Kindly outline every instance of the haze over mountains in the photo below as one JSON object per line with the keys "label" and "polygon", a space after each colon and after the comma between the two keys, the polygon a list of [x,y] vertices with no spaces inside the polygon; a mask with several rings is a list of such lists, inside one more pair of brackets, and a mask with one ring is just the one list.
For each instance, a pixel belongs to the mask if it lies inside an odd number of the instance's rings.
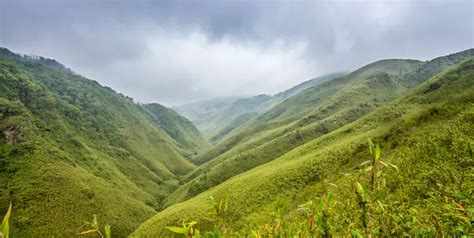
{"label": "haze over mountains", "polygon": [[213,142],[217,142],[249,120],[279,103],[293,96],[307,88],[311,87],[318,84],[343,75],[343,73],[334,73],[309,80],[302,83],[289,89],[272,96],[263,94],[247,98],[230,97],[226,98],[218,98],[174,107],[172,108],[192,121],[209,141]]}
{"label": "haze over mountains", "polygon": [[[368,158],[367,137],[381,144],[383,160],[396,166],[397,170],[386,170],[382,176],[384,183],[377,192],[382,209],[376,207],[372,216],[381,218],[377,235],[403,235],[468,234],[469,213],[456,213],[450,206],[456,203],[466,211],[472,209],[474,129],[474,48],[426,61],[411,59],[382,59],[351,72],[330,74],[310,80],[275,95],[258,95],[248,98],[223,98],[194,103],[170,109],[159,104],[143,104],[85,77],[54,60],[41,57],[26,57],[0,48],[0,211],[6,210],[11,200],[14,211],[11,221],[11,237],[72,237],[78,234],[84,221],[96,213],[99,220],[111,224],[114,237],[169,237],[174,235],[165,227],[176,225],[183,220],[198,222],[199,230],[216,229],[207,217],[210,195],[218,199],[229,197],[229,208],[226,232],[245,235],[275,222],[274,211],[279,211],[283,229],[288,229],[298,217],[298,205],[332,191],[336,202],[331,209],[329,221],[333,234],[346,235],[357,229],[358,205],[346,180],[359,178],[360,164]],[[328,188],[329,182],[337,188]]]}

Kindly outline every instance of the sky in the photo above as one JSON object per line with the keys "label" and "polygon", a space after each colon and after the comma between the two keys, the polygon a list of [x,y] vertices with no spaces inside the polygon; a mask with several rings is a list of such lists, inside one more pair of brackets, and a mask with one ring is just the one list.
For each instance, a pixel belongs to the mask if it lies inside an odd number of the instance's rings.
{"label": "sky", "polygon": [[474,47],[474,0],[389,0],[281,1],[191,0],[185,1],[113,0],[0,0],[0,45],[18,53],[39,55],[55,59],[80,74],[97,81],[135,99],[139,102],[156,102],[172,106],[218,97],[231,96],[245,96],[277,93],[314,77],[337,71],[351,71],[374,61],[387,58],[408,58],[425,60]]}

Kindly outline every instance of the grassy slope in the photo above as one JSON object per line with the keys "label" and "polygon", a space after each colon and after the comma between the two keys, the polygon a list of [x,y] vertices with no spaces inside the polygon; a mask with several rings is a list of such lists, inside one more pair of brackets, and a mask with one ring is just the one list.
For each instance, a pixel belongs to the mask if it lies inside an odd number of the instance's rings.
{"label": "grassy slope", "polygon": [[[15,218],[12,225],[12,236],[17,237],[39,236],[48,237],[70,237],[77,233],[84,220],[90,220],[92,214],[97,214],[99,219],[111,223],[117,237],[127,235],[143,221],[155,213],[155,209],[159,209],[161,200],[177,186],[176,176],[186,174],[195,167],[182,154],[194,153],[194,149],[181,147],[172,136],[167,134],[148,114],[143,113],[144,109],[127,98],[106,87],[71,72],[55,61],[46,59],[34,60],[18,56],[1,48],[0,57],[0,211],[7,207],[9,201],[13,201]],[[190,128],[189,123],[181,128]]]}
{"label": "grassy slope", "polygon": [[203,138],[201,134],[195,126],[189,120],[172,110],[161,105],[156,103],[142,105],[146,113],[150,115],[151,119],[158,124],[159,124],[162,129],[175,140],[178,145],[186,151],[190,152],[188,156],[196,155],[199,152],[209,147],[209,143]]}
{"label": "grassy slope", "polygon": [[[188,182],[167,198],[167,205],[187,199],[220,183],[233,176],[259,165],[263,164],[312,139],[327,133],[361,117],[378,107],[396,98],[406,90],[397,83],[400,76],[393,74],[394,70],[398,73],[401,69],[414,68],[420,62],[414,61],[392,60],[379,62],[371,65],[342,78],[336,79],[306,90],[276,106],[250,123],[248,127],[240,131],[198,158],[202,160],[213,159],[198,168],[186,177]],[[370,94],[366,93],[370,88],[374,88]],[[392,71],[385,69],[396,68]]]}
{"label": "grassy slope", "polygon": [[336,73],[326,75],[309,80],[282,92],[272,96],[266,95],[260,95],[248,98],[217,99],[185,105],[176,108],[177,111],[192,121],[212,143],[216,143],[220,141],[232,132],[259,114],[264,112],[279,103],[307,88],[343,75],[343,73]]}
{"label": "grassy slope", "polygon": [[[355,173],[358,165],[368,157],[366,138],[370,137],[381,143],[384,159],[398,165],[400,172],[388,171],[387,184],[382,197],[383,204],[395,204],[389,207],[394,219],[386,223],[394,226],[390,230],[392,235],[412,234],[416,232],[434,235],[436,231],[430,214],[441,221],[441,229],[451,235],[455,226],[447,221],[443,212],[445,199],[456,199],[457,194],[473,188],[474,180],[472,168],[474,147],[473,142],[474,128],[472,122],[474,118],[474,57],[467,60],[422,84],[407,95],[378,109],[364,117],[292,150],[275,160],[241,174],[185,202],[174,205],[162,211],[143,224],[133,233],[131,237],[147,237],[166,236],[171,234],[163,228],[175,223],[180,219],[198,219],[203,229],[206,225],[206,221],[202,219],[206,214],[209,195],[219,198],[225,195],[230,196],[233,218],[237,220],[233,229],[242,229],[247,222],[256,222],[262,224],[268,222],[268,213],[274,209],[277,200],[287,200],[293,209],[298,203],[320,195],[325,192],[323,179],[341,186],[345,177],[343,173]],[[348,220],[335,220],[342,227],[350,228],[357,211],[354,197],[335,197],[343,205],[347,199],[348,204],[335,211],[334,218],[350,217]],[[464,203],[472,209],[473,203],[472,198]],[[414,215],[419,219],[411,219]],[[341,230],[336,232],[345,233]]]}
{"label": "grassy slope", "polygon": [[[392,75],[399,73],[399,69],[403,69],[404,71],[413,70],[419,61],[389,60],[385,60],[367,66],[345,77],[338,78],[307,89],[275,106],[261,115],[250,123],[248,126],[238,131],[208,152],[203,154],[194,160],[197,163],[204,163],[226,152],[240,143],[244,142],[262,131],[272,130],[281,126],[286,126],[291,123],[300,120],[326,100],[330,99],[330,97],[341,89],[348,88],[355,82],[364,79],[368,76],[382,72],[388,73]],[[390,68],[396,69],[389,71]]]}
{"label": "grassy slope", "polygon": [[[220,122],[213,119],[220,115],[226,108],[238,99],[237,97],[228,97],[224,98],[219,98],[203,101],[192,103],[171,108],[176,111],[180,114],[192,121],[195,126],[202,132],[205,138],[209,139],[211,132],[216,130],[216,126],[223,127],[226,125],[220,125]],[[209,123],[210,120],[214,123]]]}
{"label": "grassy slope", "polygon": [[[165,200],[167,206],[194,196],[238,174],[274,159],[294,148],[315,138],[328,133],[367,114],[377,108],[395,99],[407,91],[406,82],[415,76],[421,81],[425,80],[468,55],[472,55],[472,50],[459,53],[423,63],[411,60],[382,60],[366,66],[342,78],[329,81],[315,87],[306,90],[276,106],[253,121],[245,128],[232,135],[226,140],[196,158],[197,163],[208,161],[189,174],[185,178],[186,183]],[[426,73],[425,67],[430,69],[430,73]],[[437,65],[434,70],[432,65]],[[438,61],[444,62],[440,65]]]}

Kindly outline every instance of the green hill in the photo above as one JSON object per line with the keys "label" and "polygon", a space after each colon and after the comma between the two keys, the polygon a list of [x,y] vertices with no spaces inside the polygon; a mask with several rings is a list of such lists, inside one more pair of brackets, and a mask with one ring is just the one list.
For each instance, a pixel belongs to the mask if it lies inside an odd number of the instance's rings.
{"label": "green hill", "polygon": [[221,98],[183,105],[173,108],[178,112],[191,120],[210,142],[215,143],[220,141],[232,132],[239,128],[251,119],[264,112],[281,102],[293,96],[307,88],[311,87],[324,82],[345,75],[342,73],[334,73],[312,79],[272,96],[263,94],[247,98]]}
{"label": "green hill", "polygon": [[113,224],[115,236],[125,236],[158,210],[163,199],[178,186],[178,177],[187,173],[196,167],[185,158],[208,146],[195,127],[188,120],[157,104],[140,106],[128,98],[75,73],[53,60],[40,57],[22,57],[1,47],[0,54],[0,211],[6,208],[11,200],[14,205],[14,218],[12,222],[12,237],[70,237],[77,234],[84,221],[89,220],[93,214],[97,214],[99,219]]}
{"label": "green hill", "polygon": [[[275,234],[306,227],[309,221],[299,219],[297,205],[323,196],[331,190],[334,195],[334,203],[325,210],[325,228],[337,236],[348,236],[353,231],[361,231],[361,214],[356,195],[350,187],[355,180],[365,184],[366,178],[360,164],[370,157],[367,147],[367,137],[381,144],[382,159],[396,165],[398,170],[386,168],[380,176],[380,188],[370,195],[378,203],[370,204],[373,229],[371,233],[378,236],[413,236],[468,235],[472,219],[474,178],[473,174],[474,126],[474,61],[472,49],[443,59],[452,59],[446,64],[440,64],[434,71],[422,67],[431,67],[433,62],[393,61],[372,73],[367,71],[375,65],[356,71],[347,77],[334,80],[324,87],[335,88],[339,81],[348,81],[351,87],[341,87],[319,101],[315,101],[313,109],[308,109],[308,117],[298,120],[287,128],[303,123],[299,134],[293,135],[305,141],[277,154],[261,166],[250,168],[184,202],[172,205],[144,223],[133,233],[131,237],[160,237],[173,235],[164,226],[175,225],[182,219],[189,221],[196,220],[200,229],[213,230],[212,224],[204,218],[208,213],[209,195],[218,199],[228,196],[230,200],[226,229],[249,235],[251,230],[270,230],[268,234]],[[233,152],[223,152],[238,154],[222,160],[220,164],[232,171],[237,163],[232,163],[232,159],[250,162],[259,158]],[[293,115],[283,113],[260,115],[259,120],[278,123],[288,121]],[[422,84],[415,87],[408,76],[418,71],[415,78]],[[356,113],[357,106],[370,108],[364,113]],[[333,110],[322,119],[316,119],[318,115],[329,110]],[[369,106],[360,105],[359,97],[364,97]],[[391,88],[390,92],[379,95],[384,88]],[[237,151],[245,146],[237,145],[231,149]],[[463,58],[468,58],[452,67],[448,67]],[[266,145],[258,145],[252,150],[258,150]],[[348,99],[343,100],[343,95],[336,92],[344,92]],[[274,143],[273,150],[278,151],[279,147]],[[380,66],[388,61],[375,63]],[[301,93],[317,89],[313,87]],[[305,120],[315,124],[304,124]],[[286,144],[293,142],[288,138]],[[408,69],[401,73],[399,69]]]}
{"label": "green hill", "polygon": [[[272,108],[259,116],[218,144],[194,159],[195,163],[202,164],[183,179],[186,183],[168,197],[165,202],[166,206],[188,199],[238,174],[268,162],[309,141],[329,133],[358,119],[408,92],[409,88],[407,81],[415,77],[418,81],[409,83],[413,85],[426,80],[435,74],[466,57],[473,54],[472,50],[466,51],[425,62],[410,60],[383,60],[368,65],[346,76],[331,80],[305,90]],[[439,65],[438,61],[445,62]],[[437,70],[432,66],[437,65]],[[425,68],[429,68],[429,74]]]}
{"label": "green hill", "polygon": [[[348,74],[333,74],[314,79],[272,96],[263,95],[247,98],[228,98],[205,101],[170,109],[156,103],[141,104],[94,81],[81,76],[54,60],[41,57],[18,55],[0,47],[0,211],[6,210],[12,201],[11,237],[75,237],[83,228],[84,222],[96,214],[101,224],[111,224],[114,237],[174,237],[165,227],[179,225],[184,221],[197,221],[196,227],[204,231],[218,231],[230,237],[259,234],[265,237],[306,237],[327,235],[346,236],[370,233],[375,236],[463,236],[472,233],[474,173],[473,169],[474,139],[474,49],[423,61],[404,59],[388,59],[375,62]],[[365,164],[371,156],[367,148],[367,137],[381,145],[382,161],[378,170]],[[229,208],[209,220],[210,195],[219,201],[225,197],[229,197]],[[371,187],[370,171],[377,171],[377,183]],[[367,193],[354,192],[358,182]]]}
{"label": "green hill", "polygon": [[[210,139],[215,131],[217,131],[221,128],[225,127],[225,125],[221,125],[220,122],[214,119],[220,115],[227,108],[234,102],[239,98],[237,97],[227,97],[223,98],[218,98],[187,104],[171,108],[188,119],[199,129],[206,139]],[[207,123],[211,121],[214,123]]]}
{"label": "green hill", "polygon": [[161,105],[156,103],[146,104],[142,105],[146,113],[150,115],[152,121],[156,123],[169,135],[175,140],[178,146],[187,151],[193,153],[188,155],[189,156],[195,155],[202,150],[207,148],[209,146],[208,142],[204,139],[198,129],[189,120],[170,109]]}

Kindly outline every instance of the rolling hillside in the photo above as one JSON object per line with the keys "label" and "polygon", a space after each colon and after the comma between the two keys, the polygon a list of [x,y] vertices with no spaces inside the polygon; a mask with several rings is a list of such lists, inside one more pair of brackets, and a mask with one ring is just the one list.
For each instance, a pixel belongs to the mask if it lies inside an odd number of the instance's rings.
{"label": "rolling hillside", "polygon": [[[396,165],[398,170],[386,168],[381,175],[379,188],[371,196],[379,202],[371,205],[374,229],[371,233],[382,236],[395,236],[414,235],[429,236],[469,234],[470,212],[473,208],[472,189],[474,185],[473,169],[474,133],[474,59],[471,50],[427,62],[404,61],[402,68],[411,69],[400,75],[397,67],[383,67],[385,72],[365,73],[370,67],[354,72],[348,78],[338,79],[334,81],[349,81],[350,87],[340,87],[351,100],[343,100],[337,92],[329,94],[330,101],[321,100],[313,110],[308,110],[308,115],[315,117],[326,110],[333,110],[330,105],[349,105],[336,111],[323,120],[305,119],[330,128],[315,134],[309,134],[311,125],[301,126],[299,136],[305,143],[295,143],[294,147],[279,153],[262,165],[246,170],[184,202],[175,204],[160,212],[143,224],[133,233],[131,237],[152,237],[173,235],[164,227],[179,224],[179,220],[196,221],[200,230],[213,230],[213,224],[206,219],[211,195],[218,199],[228,196],[230,201],[226,219],[226,230],[231,233],[248,234],[259,229],[266,234],[285,234],[292,229],[307,227],[308,221],[300,219],[298,204],[324,196],[331,190],[335,203],[327,208],[325,228],[333,234],[348,236],[363,228],[359,223],[361,215],[356,195],[350,185],[357,181],[366,185],[367,179],[360,164],[370,156],[367,146],[367,137],[381,144],[383,160]],[[350,105],[358,105],[357,95],[364,96],[371,110],[357,115],[353,120],[347,118],[355,108]],[[233,171],[235,165],[230,161],[240,159],[247,162],[260,158],[247,156],[243,153],[223,160],[222,165]],[[277,122],[282,121],[284,113],[278,113],[274,116],[263,115],[258,119]],[[415,74],[421,84],[415,87],[413,82],[405,82],[416,71],[425,73]],[[377,96],[386,84],[392,93]],[[436,70],[430,70],[422,67],[431,67],[436,61],[441,61]],[[357,92],[359,87],[364,87],[363,94]],[[301,118],[294,125],[305,122]],[[257,150],[266,145],[261,145],[253,149]],[[273,146],[273,150],[279,150],[279,146]]]}
{"label": "rolling hillside", "polygon": [[[173,237],[167,226],[182,225],[182,221],[197,221],[196,227],[204,231],[214,231],[213,235],[242,236],[257,234],[275,237],[325,235],[348,236],[367,233],[361,206],[370,210],[371,228],[370,233],[376,236],[419,236],[466,235],[472,228],[473,212],[474,96],[474,49],[423,61],[404,59],[390,59],[378,61],[347,74],[333,74],[311,80],[273,96],[261,95],[249,98],[224,98],[186,105],[172,110],[157,103],[143,104],[79,75],[52,59],[19,55],[0,47],[0,211],[6,210],[11,200],[14,212],[11,221],[11,237],[75,237],[83,228],[84,222],[96,214],[101,224],[111,224],[114,237]],[[367,147],[367,137],[380,144],[384,166],[378,169],[376,186],[370,186],[369,168],[364,161],[371,157]],[[210,218],[210,196],[219,201],[228,196],[228,206],[223,213],[213,211],[219,218]],[[370,190],[369,201],[361,201],[360,193],[353,192],[359,182],[363,189]]]}
{"label": "rolling hillside", "polygon": [[146,104],[142,105],[144,110],[151,118],[151,120],[158,124],[166,133],[174,139],[177,145],[188,152],[187,156],[190,157],[196,155],[201,151],[209,147],[209,143],[204,139],[198,129],[188,120],[174,111],[168,108],[156,103]]}
{"label": "rolling hillside", "polygon": [[12,237],[28,237],[32,235],[42,237],[70,237],[78,233],[85,220],[90,220],[92,214],[97,214],[100,220],[106,220],[112,224],[117,236],[126,236],[143,221],[156,213],[162,200],[178,186],[178,177],[187,173],[196,167],[185,158],[205,148],[207,144],[192,123],[172,111],[157,104],[143,105],[135,104],[133,100],[95,82],[78,75],[53,60],[40,57],[24,57],[0,48],[0,210],[6,208],[10,200],[14,204],[15,214],[12,223]]}
{"label": "rolling hillside", "polygon": [[[208,140],[211,135],[220,129],[217,128],[222,128],[226,125],[217,125],[218,121],[214,120],[213,118],[217,117],[227,108],[239,98],[237,97],[226,97],[224,98],[219,98],[196,102],[175,107],[173,107],[173,111],[174,110],[188,119],[203,133]],[[211,120],[215,123],[206,123]]]}
{"label": "rolling hillside", "polygon": [[334,73],[312,79],[272,96],[268,95],[259,95],[247,98],[221,98],[183,105],[173,108],[178,112],[193,122],[196,126],[210,142],[215,143],[220,141],[232,132],[239,128],[251,119],[264,112],[283,101],[293,96],[307,88],[344,75],[344,73]]}
{"label": "rolling hillside", "polygon": [[[247,126],[240,129],[220,143],[195,158],[194,162],[201,165],[183,179],[186,183],[168,197],[165,202],[166,206],[188,199],[236,175],[273,160],[293,149],[318,137],[323,136],[362,117],[408,92],[414,83],[424,81],[459,61],[474,54],[472,49],[455,54],[439,58],[426,62],[410,60],[383,60],[370,64],[343,77],[329,81],[303,91],[276,106],[249,122]],[[414,77],[418,81],[409,83]]]}

